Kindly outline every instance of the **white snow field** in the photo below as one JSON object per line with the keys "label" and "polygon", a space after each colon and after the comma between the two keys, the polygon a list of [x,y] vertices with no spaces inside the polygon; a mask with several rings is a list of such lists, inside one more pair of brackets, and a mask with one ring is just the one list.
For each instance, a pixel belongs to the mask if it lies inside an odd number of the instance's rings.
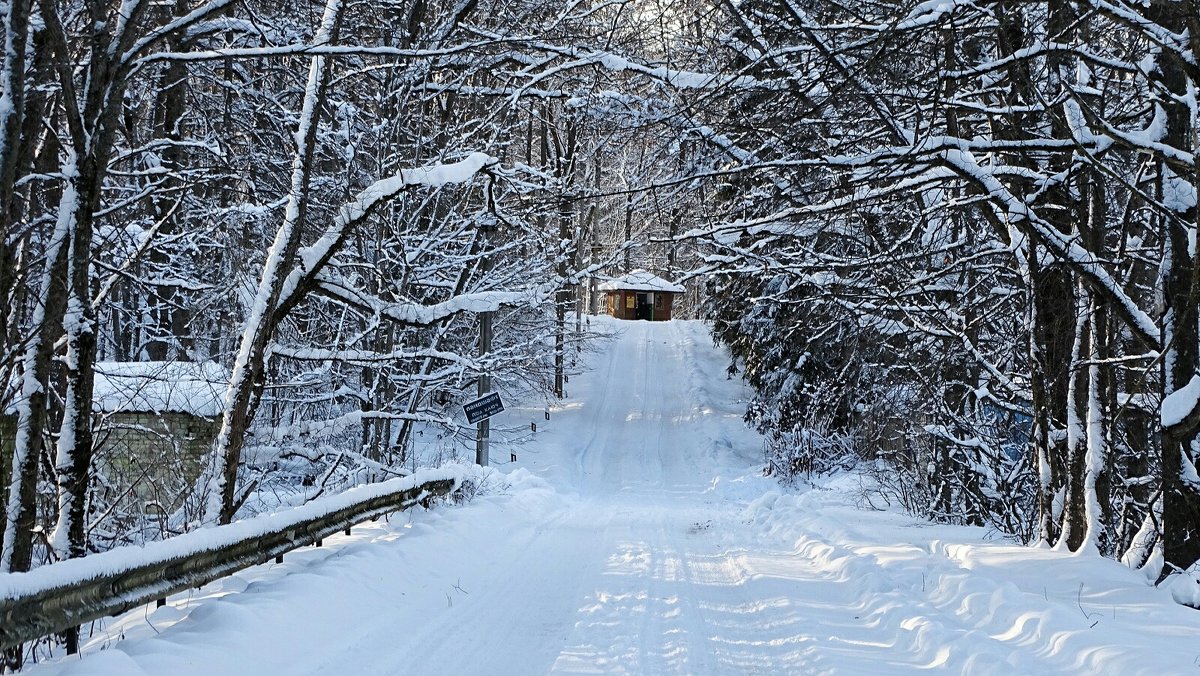
{"label": "white snow field", "polygon": [[558,673],[703,674],[1194,674],[1200,672],[1200,613],[1172,603],[1170,595],[1116,562],[992,541],[983,529],[936,526],[893,511],[860,508],[858,479],[844,476],[802,493],[788,493],[760,474],[760,440],[741,423],[743,389],[725,376],[725,360],[699,322],[620,322],[599,318],[592,323],[618,336],[589,358],[592,371],[568,383],[568,397],[545,422],[540,406],[507,410],[499,424],[539,424],[535,440],[486,481],[493,490],[463,506],[411,511],[290,555],[282,565],[264,565],[111,621],[88,642],[83,655],[34,666],[33,674],[523,674]]}

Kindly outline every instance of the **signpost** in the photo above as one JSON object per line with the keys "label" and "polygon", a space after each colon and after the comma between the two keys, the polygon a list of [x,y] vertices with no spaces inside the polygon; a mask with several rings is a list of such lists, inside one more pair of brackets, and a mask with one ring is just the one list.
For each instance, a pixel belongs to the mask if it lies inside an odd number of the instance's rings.
{"label": "signpost", "polygon": [[485,420],[496,415],[504,410],[503,403],[498,392],[492,392],[484,396],[463,405],[469,424],[475,424]]}

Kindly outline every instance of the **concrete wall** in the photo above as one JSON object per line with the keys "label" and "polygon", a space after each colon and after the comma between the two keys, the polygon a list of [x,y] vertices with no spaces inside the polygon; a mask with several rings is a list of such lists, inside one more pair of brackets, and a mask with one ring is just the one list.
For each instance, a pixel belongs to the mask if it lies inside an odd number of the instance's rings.
{"label": "concrete wall", "polygon": [[[205,457],[219,429],[219,421],[180,413],[165,413],[132,412],[110,414],[100,420],[97,428],[95,461],[102,477],[95,488],[105,502],[122,501],[124,510],[154,512],[173,510],[180,506],[184,494],[198,479]],[[0,416],[0,446],[10,451],[15,444],[16,416]]]}
{"label": "concrete wall", "polygon": [[164,413],[128,412],[109,415],[97,434],[97,464],[109,481],[110,499],[118,498],[139,503],[128,507],[139,512],[148,503],[157,504],[168,512],[178,507],[184,494],[198,479],[205,457],[219,429],[219,421],[180,413]]}

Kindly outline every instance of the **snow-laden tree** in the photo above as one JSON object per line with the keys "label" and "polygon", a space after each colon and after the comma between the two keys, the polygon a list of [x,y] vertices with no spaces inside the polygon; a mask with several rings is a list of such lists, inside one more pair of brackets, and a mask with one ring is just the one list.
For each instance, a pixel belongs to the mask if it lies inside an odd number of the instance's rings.
{"label": "snow-laden tree", "polygon": [[[1192,567],[1194,433],[1195,251],[1184,244],[1196,231],[1195,110],[1185,103],[1195,83],[1195,46],[1187,31],[1196,14],[1184,2],[1138,7],[1117,3],[914,3],[907,5],[799,3],[783,0],[721,3],[731,28],[707,48],[725,53],[725,83],[716,106],[690,108],[712,151],[726,155],[727,217],[702,235],[720,252],[711,259],[724,272],[717,325],[762,390],[766,425],[780,435],[797,431],[786,412],[815,391],[820,402],[852,401],[843,431],[865,439],[881,427],[871,411],[883,411],[887,440],[874,439],[859,451],[911,472],[921,510],[942,518],[987,524],[1074,550],[1097,550],[1160,571],[1152,552],[1161,543],[1168,573]],[[831,332],[859,347],[840,360],[821,336]],[[812,345],[835,368],[813,371]]]}
{"label": "snow-laden tree", "polygon": [[[5,571],[120,543],[162,536],[197,523],[228,521],[245,501],[300,500],[359,481],[394,474],[411,462],[414,436],[443,434],[452,453],[468,434],[455,409],[483,373],[514,393],[563,391],[567,347],[577,338],[565,321],[570,296],[592,259],[579,254],[592,196],[609,189],[612,150],[591,130],[613,93],[593,86],[596,70],[572,63],[574,45],[606,40],[620,7],[563,7],[554,3],[400,2],[379,4],[83,3],[5,4],[4,149],[3,340],[0,358],[4,412],[12,415],[17,439],[1,446]],[[91,376],[96,360],[214,360],[230,367],[222,432],[199,483],[182,476],[158,489],[190,497],[172,518],[148,512],[128,495],[114,495],[92,435],[110,423],[93,415]],[[485,358],[476,355],[475,314],[497,310],[495,346]]]}

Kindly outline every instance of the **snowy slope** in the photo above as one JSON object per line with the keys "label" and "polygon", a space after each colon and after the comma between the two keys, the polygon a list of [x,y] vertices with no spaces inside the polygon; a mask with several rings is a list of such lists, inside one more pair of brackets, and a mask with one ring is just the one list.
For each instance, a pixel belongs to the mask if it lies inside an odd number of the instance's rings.
{"label": "snowy slope", "polygon": [[505,413],[507,425],[538,423],[536,439],[490,479],[494,491],[460,508],[408,513],[288,557],[282,565],[265,565],[112,622],[93,638],[82,659],[70,658],[30,670],[38,674],[326,674],[747,673],[838,674],[945,673],[1014,674],[1049,673],[1173,674],[1200,672],[1200,613],[1190,612],[1115,562],[989,542],[979,529],[933,526],[894,512],[867,511],[857,506],[858,480],[847,476],[804,494],[784,494],[759,474],[760,441],[741,424],[742,387],[724,376],[725,362],[699,323],[618,322],[593,317],[594,326],[619,335],[591,360],[592,371],[568,384],[568,397],[545,422],[540,406],[516,407]]}

